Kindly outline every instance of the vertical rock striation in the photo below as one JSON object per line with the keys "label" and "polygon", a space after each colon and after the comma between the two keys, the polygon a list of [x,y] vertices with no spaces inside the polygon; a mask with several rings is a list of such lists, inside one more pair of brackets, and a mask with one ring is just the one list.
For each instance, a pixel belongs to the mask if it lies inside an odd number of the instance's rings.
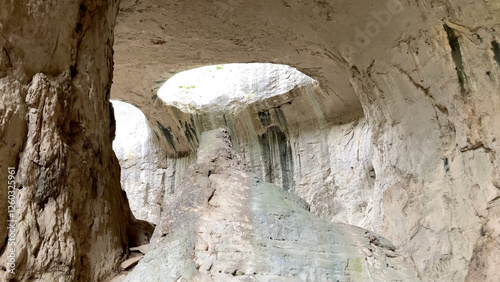
{"label": "vertical rock striation", "polygon": [[127,103],[116,100],[112,102],[115,114],[116,124],[116,137],[112,144],[121,168],[121,178],[122,189],[127,192],[131,210],[136,218],[158,224],[162,207],[167,206],[175,187],[178,183],[186,167],[193,161],[189,158],[176,159],[168,158],[162,147],[157,142],[146,118],[139,108]]}
{"label": "vertical rock striation", "polygon": [[[202,132],[222,126],[230,128],[236,149],[240,152],[252,170],[264,179],[298,195],[308,202],[312,211],[326,219],[371,228],[381,199],[374,187],[374,172],[370,159],[370,130],[364,118],[341,126],[325,119],[327,109],[323,108],[322,101],[328,97],[317,82],[290,67],[268,64],[248,64],[240,68],[238,64],[230,65],[207,67],[206,73],[210,76],[220,75],[219,80],[234,78],[216,89],[213,84],[203,85],[197,78],[182,80],[179,87],[174,80],[166,85],[170,92],[162,88],[156,103],[158,116],[170,122],[168,126],[163,124],[153,125],[148,130],[144,117],[140,126],[153,133],[149,135],[135,133],[117,138],[115,144],[122,167],[122,185],[127,188],[133,203],[159,202],[166,203],[186,167],[192,162]],[[161,170],[165,167],[173,174],[169,178],[176,181],[159,181],[147,171],[154,167]],[[122,128],[133,131],[133,115],[117,116],[118,131]],[[149,213],[158,218],[158,209],[145,204],[133,208],[135,213]],[[179,158],[176,149],[182,147],[190,148],[189,158]],[[209,101],[199,106],[200,101],[190,96],[207,95],[214,93],[221,96],[205,97]],[[170,138],[170,132],[178,132],[175,138]],[[131,110],[139,114],[139,110],[130,105]],[[149,194],[146,190],[147,185],[153,190]],[[167,166],[159,165],[158,162],[165,162]],[[190,70],[182,76],[189,77]],[[183,98],[177,101],[171,96]],[[230,105],[225,109],[221,104]],[[211,80],[204,77],[200,80]]]}
{"label": "vertical rock striation", "polygon": [[0,276],[3,281],[102,281],[116,269],[129,243],[128,232],[132,245],[145,237],[135,229],[126,198],[120,187],[118,162],[112,150],[111,143],[114,136],[114,120],[109,98],[113,62],[112,58],[113,32],[118,1],[83,1],[60,3],[49,1],[0,1],[0,89],[1,93],[0,119],[0,135],[2,139],[0,167],[1,189],[0,221],[6,222],[6,167],[16,167],[16,221],[16,262],[15,275],[5,269],[9,247],[5,246],[5,228],[0,230],[2,250]]}
{"label": "vertical rock striation", "polygon": [[152,239],[152,248],[139,264],[127,277],[126,281],[279,281],[417,281],[416,275],[406,266],[402,257],[395,253],[392,244],[378,235],[356,227],[329,223],[306,211],[296,197],[272,184],[253,179],[243,159],[233,149],[227,129],[217,129],[203,133],[195,163],[188,168],[170,206],[166,207]]}
{"label": "vertical rock striation", "polygon": [[[423,281],[499,280],[497,270],[500,251],[499,230],[500,181],[499,168],[500,113],[499,88],[500,66],[499,1],[407,1],[391,0],[368,3],[361,0],[328,2],[322,1],[220,1],[214,6],[179,0],[165,5],[154,0],[124,1],[117,38],[117,97],[141,105],[155,132],[165,132],[165,147],[176,145],[170,156],[183,157],[195,151],[196,138],[206,129],[222,125],[231,128],[234,142],[251,168],[279,185],[291,183],[295,192],[309,202],[312,210],[326,218],[356,224],[381,233],[392,241],[414,265]],[[217,114],[185,115],[177,110],[161,106],[150,91],[157,79],[164,79],[179,71],[205,64],[255,61],[287,64],[302,71],[318,81],[322,90],[296,89],[300,97],[275,104],[254,104],[234,118]],[[130,65],[142,71],[131,80]],[[143,63],[146,56],[154,58],[146,67]],[[152,83],[137,83],[144,78]],[[140,53],[129,46],[140,48]]]}
{"label": "vertical rock striation", "polygon": [[[470,281],[483,280],[494,281],[500,278],[497,273],[500,244],[498,218],[499,174],[499,144],[500,98],[498,93],[500,69],[495,61],[494,43],[498,37],[498,2],[477,2],[472,5],[459,1],[451,4],[445,2],[432,7],[409,4],[402,7],[405,11],[393,20],[401,23],[393,33],[383,34],[373,39],[369,48],[360,49],[364,55],[350,57],[352,77],[351,81],[362,103],[367,120],[372,131],[373,153],[372,163],[377,175],[375,185],[382,193],[382,208],[379,214],[380,231],[404,251],[413,262],[422,280]],[[423,10],[433,11],[423,20],[411,17]],[[382,50],[379,43],[382,39],[393,42],[392,47]],[[419,32],[413,31],[414,24],[418,26]]]}

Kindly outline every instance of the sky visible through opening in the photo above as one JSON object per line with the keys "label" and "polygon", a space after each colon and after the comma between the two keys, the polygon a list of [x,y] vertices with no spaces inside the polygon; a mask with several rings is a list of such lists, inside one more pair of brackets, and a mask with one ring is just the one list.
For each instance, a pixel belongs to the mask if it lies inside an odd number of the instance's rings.
{"label": "sky visible through opening", "polygon": [[284,94],[296,87],[317,84],[315,80],[295,69],[286,65],[263,63],[250,63],[248,64],[226,64],[206,66],[178,73],[165,82],[158,92],[158,97],[166,103],[187,112],[217,110],[223,110],[230,107],[238,107],[275,96]]}

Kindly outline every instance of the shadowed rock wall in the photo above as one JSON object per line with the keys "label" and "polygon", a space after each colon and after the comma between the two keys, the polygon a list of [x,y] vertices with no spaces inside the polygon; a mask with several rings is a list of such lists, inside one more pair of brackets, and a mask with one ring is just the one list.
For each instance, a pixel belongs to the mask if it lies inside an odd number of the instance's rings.
{"label": "shadowed rock wall", "polygon": [[[109,101],[113,61],[113,31],[119,1],[69,1],[65,2],[43,1],[0,1],[0,135],[2,139],[0,159],[0,203],[0,233],[2,250],[0,276],[2,281],[103,281],[115,271],[129,243],[136,244],[145,235],[133,232],[131,215],[126,197],[119,187],[119,165],[111,146],[114,135],[114,121],[112,108]],[[16,236],[15,246],[16,262],[15,275],[5,271],[11,247],[6,245],[6,233],[7,167],[14,167],[16,171]]]}

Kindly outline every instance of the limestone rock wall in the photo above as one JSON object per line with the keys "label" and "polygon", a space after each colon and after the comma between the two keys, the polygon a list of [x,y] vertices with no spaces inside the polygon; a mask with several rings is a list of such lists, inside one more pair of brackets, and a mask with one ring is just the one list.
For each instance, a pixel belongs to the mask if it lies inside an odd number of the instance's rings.
{"label": "limestone rock wall", "polygon": [[[186,159],[180,164],[161,166],[179,177],[198,147],[202,132],[222,125],[231,129],[234,145],[254,172],[307,200],[311,210],[325,218],[363,226],[392,240],[423,281],[498,280],[500,241],[500,175],[499,170],[500,71],[499,1],[380,1],[368,4],[364,1],[245,1],[223,0],[216,3],[195,1],[124,1],[117,27],[117,73],[113,96],[141,106],[151,126],[152,143],[172,159]],[[111,275],[128,244],[143,240],[145,235],[134,228],[128,205],[119,187],[118,162],[111,149],[114,132],[113,112],[109,102],[114,21],[118,3],[82,1],[62,3],[31,1],[0,1],[0,138],[0,181],[7,183],[7,167],[16,167],[17,197],[17,280],[99,281]],[[227,117],[223,112],[188,114],[162,104],[150,90],[176,72],[204,64],[252,61],[281,63],[295,67],[319,81],[319,87],[307,86],[295,89],[280,97],[255,103],[243,111]],[[0,200],[0,220],[7,220],[7,196]],[[184,203],[163,196],[162,206],[182,207]],[[248,273],[232,266],[219,269],[236,275]],[[203,193],[199,203],[209,203],[210,195]],[[204,183],[213,171],[202,169]],[[15,277],[0,269],[4,281]],[[7,253],[4,247],[0,260],[5,265]],[[177,183],[173,179],[162,195]],[[129,75],[133,67],[142,75]],[[271,274],[280,272],[262,267]],[[158,209],[150,216],[158,218]],[[266,203],[254,198],[257,205]]]}
{"label": "limestone rock wall", "polygon": [[127,277],[125,281],[273,281],[277,280],[298,281],[334,281],[338,280],[369,281],[418,281],[413,271],[405,265],[403,258],[394,252],[394,247],[385,239],[368,231],[350,226],[329,223],[311,214],[293,200],[293,196],[272,184],[253,179],[243,159],[232,148],[228,132],[223,128],[203,133],[195,163],[188,168],[170,206],[166,207],[152,240],[152,249]]}
{"label": "limestone rock wall", "polygon": [[[201,132],[219,126],[224,126],[233,130],[232,137],[251,169],[267,181],[273,182],[305,199],[313,212],[329,220],[353,224],[387,234],[405,253],[416,269],[426,273],[421,275],[423,279],[465,279],[467,265],[457,256],[450,255],[451,252],[471,257],[475,244],[486,233],[478,214],[487,212],[488,198],[494,199],[496,195],[494,184],[489,178],[494,172],[494,165],[480,147],[478,155],[467,155],[466,150],[456,149],[473,161],[467,164],[464,158],[453,173],[450,168],[455,167],[453,159],[439,154],[444,146],[450,144],[452,139],[450,124],[443,123],[432,109],[432,104],[422,98],[409,96],[400,99],[411,101],[408,108],[400,106],[390,109],[399,111],[400,121],[384,129],[381,125],[363,119],[344,125],[336,125],[324,121],[320,110],[314,107],[322,92],[319,87],[311,85],[296,89],[284,95],[255,103],[239,113],[209,112],[194,114],[184,113],[173,107],[158,102],[158,111],[171,115],[169,120],[178,120],[177,130],[185,133],[171,143],[186,142],[190,148],[197,148]],[[385,86],[401,85],[402,89],[384,90],[388,93],[412,93],[411,86],[403,81]],[[376,101],[391,101],[397,97],[386,95]],[[438,251],[431,253],[421,249],[423,244]],[[476,189],[485,196],[479,197],[468,189]],[[412,151],[411,146],[419,148],[426,147],[423,151]],[[428,271],[428,267],[438,267],[439,271]],[[467,195],[471,200],[464,200],[462,195]],[[433,119],[424,121],[429,114]],[[405,214],[408,209],[414,209],[411,213]],[[443,146],[439,140],[448,141]],[[457,201],[453,205],[447,201]],[[452,187],[454,191],[445,192]],[[417,193],[411,196],[406,193]],[[387,108],[385,104],[378,105]]]}
{"label": "limestone rock wall", "polygon": [[167,205],[184,170],[193,161],[188,157],[179,159],[169,158],[162,148],[153,139],[153,133],[146,118],[139,108],[127,103],[114,100],[113,104],[116,122],[116,136],[113,142],[113,149],[120,164],[121,170],[121,175],[120,179],[122,188],[127,194],[131,210],[136,218],[157,224],[162,208]]}
{"label": "limestone rock wall", "polygon": [[[110,145],[114,136],[114,120],[109,98],[113,62],[112,58],[113,30],[118,7],[116,1],[71,1],[60,3],[49,1],[0,1],[0,135],[2,139],[0,162],[1,195],[0,199],[1,243],[2,248],[0,276],[2,281],[103,281],[115,271],[129,243],[137,243],[145,236],[134,231],[133,222],[126,198],[120,187],[119,165]],[[16,172],[15,252],[16,260],[15,275],[6,270],[11,268],[7,263],[12,246],[7,246],[6,233],[7,167],[14,167]]]}
{"label": "limestone rock wall", "polygon": [[[284,186],[293,182],[297,193],[309,202],[311,209],[325,218],[358,224],[386,236],[411,260],[421,279],[427,281],[499,280],[496,271],[500,251],[498,213],[499,179],[498,149],[500,112],[498,91],[500,74],[499,17],[500,5],[498,1],[381,1],[370,3],[359,1],[220,1],[215,5],[194,5],[189,1],[175,2],[165,5],[153,0],[136,3],[125,1],[117,30],[118,79],[128,76],[127,65],[142,67],[140,82],[128,80],[116,89],[117,97],[142,105],[154,131],[159,133],[157,122],[161,123],[176,146],[175,156],[190,155],[195,149],[196,136],[211,124],[227,125],[234,133],[235,147],[239,148],[252,168],[261,171],[267,179]],[[160,108],[152,93],[155,86],[179,71],[205,64],[254,61],[288,64],[315,78],[323,89],[323,95],[314,94],[314,98],[267,107],[256,105],[225,123],[222,116],[184,116],[175,110]],[[156,60],[146,67],[130,47],[135,42]],[[149,16],[157,12],[170,16],[154,22]],[[265,150],[276,153],[276,158],[261,157]],[[270,123],[264,126],[260,119],[268,116],[269,111]],[[291,157],[279,160],[280,150]],[[183,133],[190,123],[193,128],[189,133]],[[321,111],[313,104],[314,100],[323,107]],[[183,30],[182,36],[176,36],[176,30]],[[170,69],[162,69],[161,65],[169,65]],[[169,49],[168,57],[162,50]],[[185,128],[177,123],[180,118]],[[169,147],[168,141],[161,146]]]}
{"label": "limestone rock wall", "polygon": [[[222,126],[231,129],[231,136],[235,143],[235,147],[242,155],[253,172],[260,177],[300,196],[310,205],[311,211],[329,220],[348,223],[374,230],[375,213],[379,213],[381,197],[376,196],[382,194],[374,189],[375,173],[371,164],[371,132],[364,118],[342,126],[326,122],[318,99],[325,99],[325,94],[315,82],[305,86],[296,88],[287,93],[255,102],[238,112],[211,111],[194,113],[185,113],[175,107],[164,104],[160,99],[156,101],[157,110],[173,126],[151,125],[152,136],[137,132],[132,136],[119,136],[115,142],[115,148],[122,167],[122,184],[129,193],[134,213],[141,218],[141,213],[153,214],[156,219],[159,215],[157,208],[149,207],[146,200],[167,203],[185,169],[193,160],[193,154],[198,146],[202,132]],[[157,163],[165,157],[163,151],[168,159],[165,166],[169,168],[171,180],[158,182],[149,172],[156,167],[161,175],[163,168]],[[118,135],[121,126],[133,131],[131,123],[134,119],[132,114],[121,117],[117,113]],[[178,158],[175,149],[181,146],[190,147],[189,157]],[[163,150],[162,141],[167,140],[167,148]],[[174,130],[181,133],[172,138]],[[149,191],[140,187],[151,187]],[[142,142],[147,142],[148,146],[143,146]]]}
{"label": "limestone rock wall", "polygon": [[[423,280],[471,281],[482,280],[495,281],[499,276],[494,270],[500,251],[498,221],[498,198],[500,194],[498,182],[498,146],[499,130],[496,124],[500,121],[498,87],[500,66],[497,59],[498,25],[499,2],[476,2],[471,5],[459,1],[452,4],[439,4],[433,7],[409,4],[403,6],[404,11],[392,20],[401,23],[392,33],[382,33],[350,58],[353,85],[363,105],[366,118],[372,130],[373,154],[372,162],[377,178],[375,185],[377,190],[382,191],[381,232],[409,255]],[[424,21],[411,17],[423,11],[432,11]],[[380,39],[395,42],[384,50],[378,43]],[[417,32],[413,29],[416,24],[421,29]]]}

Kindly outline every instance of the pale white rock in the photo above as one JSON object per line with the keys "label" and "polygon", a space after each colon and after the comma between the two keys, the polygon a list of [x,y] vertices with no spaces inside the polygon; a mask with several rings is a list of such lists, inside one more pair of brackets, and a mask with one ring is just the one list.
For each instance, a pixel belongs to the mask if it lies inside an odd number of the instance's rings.
{"label": "pale white rock", "polygon": [[[309,80],[309,84],[304,84],[280,95],[269,97],[263,94],[256,95],[253,102],[236,113],[229,108],[219,112],[211,110],[221,105],[210,103],[198,114],[179,113],[175,116],[171,115],[171,106],[167,105],[164,114],[175,120],[180,119],[182,132],[192,132],[194,136],[189,139],[193,148],[198,146],[197,141],[203,131],[223,126],[231,129],[235,145],[254,172],[264,179],[297,194],[309,204],[311,211],[330,221],[347,223],[374,230],[376,225],[380,227],[380,220],[374,225],[376,212],[380,211],[381,192],[376,190],[374,169],[371,163],[371,131],[364,118],[344,125],[326,124],[319,100],[324,93],[314,80]],[[151,133],[147,129],[147,121],[136,107],[127,105],[134,114],[124,114],[118,107],[116,111],[117,127],[117,137],[114,143],[114,147],[122,167],[122,185],[128,194],[133,211],[140,217],[141,213],[158,214],[144,199],[151,198],[147,190],[141,187],[149,183],[150,189],[162,194],[164,204],[168,203],[169,196],[181,175],[181,168],[192,162],[184,159],[168,159],[168,166],[178,165],[176,169],[172,170],[176,180],[163,182],[164,188],[152,187],[153,183],[135,163],[139,162],[150,171],[154,170],[160,152],[155,143],[147,140],[151,138]],[[278,72],[272,72],[266,80],[273,81],[278,85],[291,83]],[[223,90],[232,87],[229,79],[217,85]],[[135,129],[134,120],[142,120],[142,129]],[[117,148],[123,144],[126,148]],[[283,68],[277,64],[276,69]],[[139,135],[139,130],[145,131]]]}
{"label": "pale white rock", "polygon": [[419,280],[389,241],[378,235],[354,226],[329,223],[308,212],[281,189],[272,184],[253,179],[244,161],[232,147],[227,130],[217,129],[203,133],[196,161],[187,171],[176,194],[171,206],[165,208],[152,240],[151,249],[124,281],[411,281]]}
{"label": "pale white rock", "polygon": [[[352,224],[385,234],[402,250],[422,279],[463,280],[468,274],[464,271],[475,256],[494,256],[494,250],[488,252],[476,247],[477,242],[492,245],[490,237],[482,236],[490,229],[496,228],[492,220],[485,221],[490,205],[494,206],[498,191],[491,179],[495,172],[490,149],[495,144],[485,146],[468,144],[467,138],[462,137],[460,148],[453,143],[458,131],[468,136],[467,129],[459,120],[434,105],[432,100],[399,69],[374,62],[371,78],[385,94],[367,105],[367,117],[342,125],[328,123],[320,106],[323,93],[320,87],[310,84],[270,98],[256,101],[237,113],[204,111],[198,114],[180,113],[173,115],[169,105],[165,111],[173,120],[180,119],[182,129],[193,128],[194,137],[189,138],[191,147],[197,147],[202,131],[220,126],[231,128],[235,145],[254,172],[266,180],[297,194],[309,204],[310,210],[328,220]],[[361,83],[353,79],[353,85]]]}
{"label": "pale white rock", "polygon": [[296,184],[293,191],[309,203],[312,212],[330,221],[347,223],[373,230],[373,226],[380,203],[380,197],[375,185],[376,173],[370,160],[372,152],[371,143],[371,130],[365,120],[360,120],[349,124],[333,126],[322,130],[308,131],[295,135],[290,136],[291,149],[294,163],[293,177]]}
{"label": "pale white rock", "polygon": [[[220,124],[231,128],[233,141],[252,169],[276,184],[293,191],[308,201],[312,210],[328,219],[353,223],[381,233],[388,238],[402,251],[424,281],[497,281],[500,249],[499,224],[500,166],[500,106],[500,66],[498,1],[432,1],[432,5],[423,1],[378,1],[366,6],[366,1],[345,1],[334,6],[308,1],[240,1],[222,0],[216,5],[191,5],[187,2],[146,10],[151,1],[124,0],[127,10],[121,14],[117,31],[117,62],[114,93],[123,99],[138,101],[150,120],[160,119],[156,113],[160,110],[168,112],[172,130],[179,139],[172,156],[181,150],[184,156],[197,147],[196,137],[184,139],[182,131],[192,126],[198,138],[204,131]],[[184,115],[156,101],[151,103],[150,90],[154,80],[163,81],[180,71],[221,60],[225,62],[277,62],[295,67],[319,81],[323,91],[306,86],[300,87],[280,103],[257,102],[232,117],[199,112],[199,116]],[[136,24],[146,15],[153,16],[169,13],[170,17],[157,16],[158,22]],[[168,41],[160,48],[149,43],[152,34]],[[176,132],[178,118],[189,125]],[[130,76],[130,65],[142,70],[135,76]],[[388,23],[377,25],[379,15],[385,15]],[[359,119],[358,125],[349,133],[349,123]],[[139,32],[146,25],[149,33]],[[261,118],[270,122],[263,126]],[[150,84],[139,84],[149,79]]]}
{"label": "pale white rock", "polygon": [[130,104],[116,100],[112,100],[115,114],[116,126],[116,136],[113,142],[113,148],[121,166],[121,181],[122,189],[126,191],[130,206],[133,213],[136,218],[146,220],[153,223],[157,223],[164,196],[168,196],[169,192],[168,189],[171,185],[173,170],[168,164],[165,156],[154,141],[148,122],[141,110]]}

